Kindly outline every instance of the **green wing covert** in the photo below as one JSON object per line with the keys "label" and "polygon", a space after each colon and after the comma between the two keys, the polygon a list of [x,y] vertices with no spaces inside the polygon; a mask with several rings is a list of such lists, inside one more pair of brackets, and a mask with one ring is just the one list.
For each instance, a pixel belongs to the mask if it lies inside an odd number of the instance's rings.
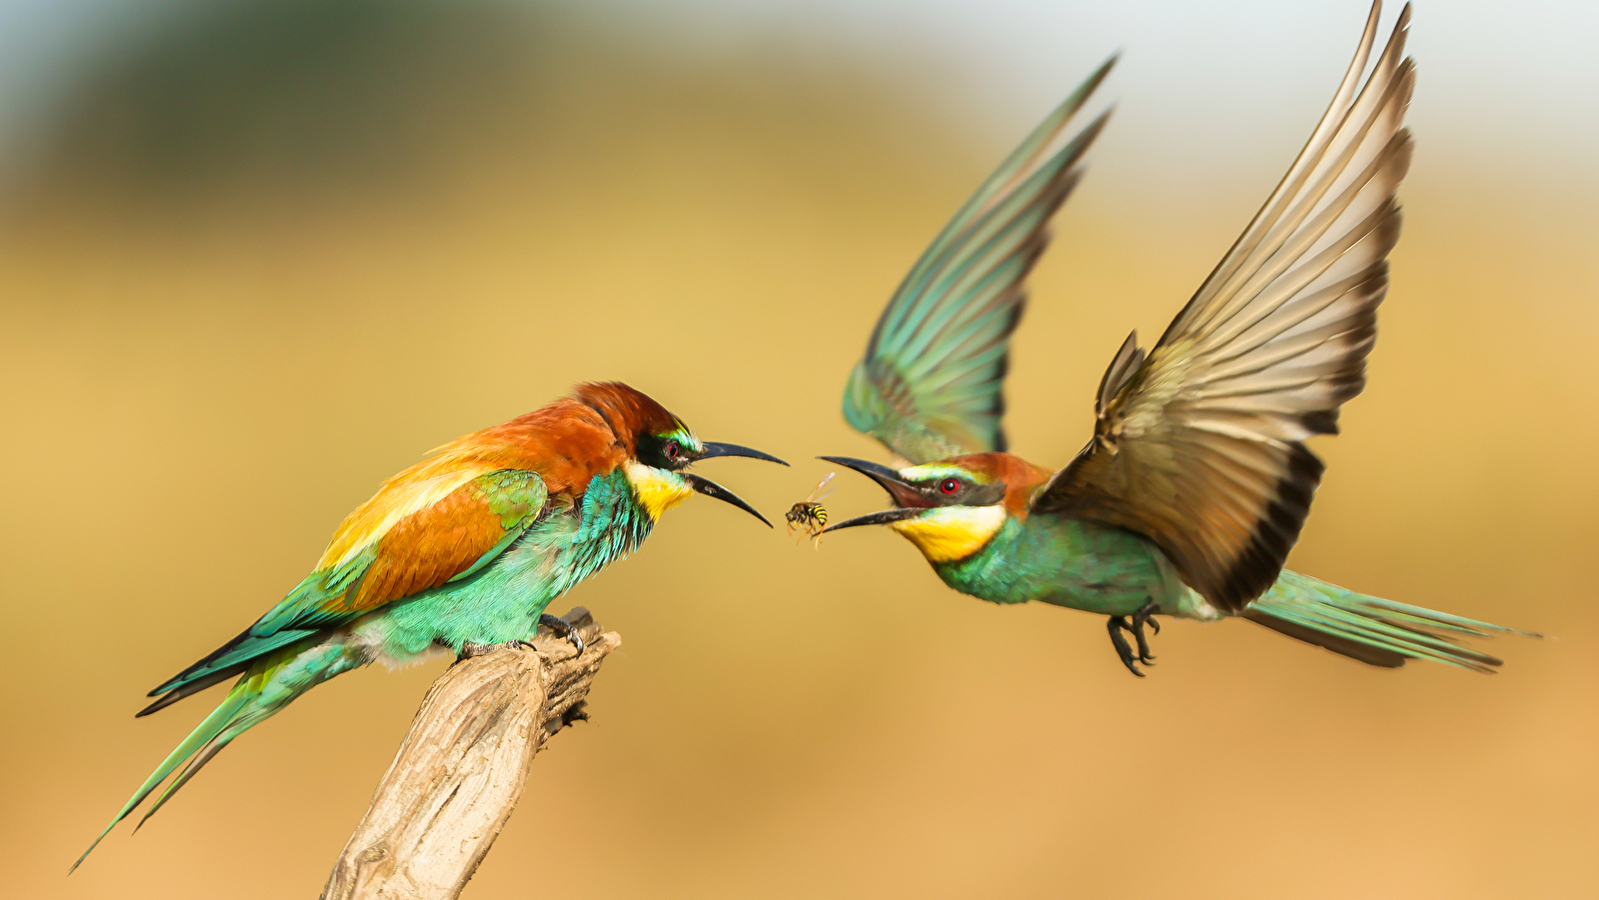
{"label": "green wing covert", "polygon": [[1048,224],[1080,178],[1079,162],[1109,117],[1102,113],[1051,156],[1044,155],[1115,64],[1113,56],[1038,125],[983,183],[940,232],[897,289],[874,328],[864,357],[852,371],[842,399],[847,422],[911,462],[922,463],[959,454],[1005,449],[1003,383],[1007,368],[1009,341],[1024,307],[1026,277],[1049,242]]}

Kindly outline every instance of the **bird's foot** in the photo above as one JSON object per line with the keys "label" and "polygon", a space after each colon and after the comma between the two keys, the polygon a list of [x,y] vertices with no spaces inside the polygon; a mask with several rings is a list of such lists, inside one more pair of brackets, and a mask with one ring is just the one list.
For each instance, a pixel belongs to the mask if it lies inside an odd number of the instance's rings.
{"label": "bird's foot", "polygon": [[[1145,631],[1146,625],[1152,628],[1155,634],[1159,633],[1160,625],[1152,616],[1160,609],[1152,600],[1129,617],[1123,616],[1110,616],[1107,623],[1109,635],[1120,660],[1135,676],[1144,677],[1145,673],[1139,670],[1137,663],[1152,665],[1155,659],[1150,651]],[[1136,653],[1123,635],[1124,631],[1134,636],[1137,649]]]}
{"label": "bird's foot", "polygon": [[1150,651],[1144,630],[1146,625],[1152,629],[1154,635],[1159,635],[1161,627],[1158,621],[1153,617],[1159,610],[1159,605],[1151,600],[1134,613],[1131,619],[1131,631],[1134,636],[1138,652],[1139,661],[1148,664],[1153,664],[1154,658]]}
{"label": "bird's foot", "polygon": [[577,628],[561,617],[546,613],[540,615],[539,625],[549,627],[559,635],[572,643],[578,656],[584,652],[586,646]]}
{"label": "bird's foot", "polygon": [[1131,627],[1124,616],[1110,616],[1107,622],[1108,632],[1114,648],[1120,660],[1133,675],[1144,678],[1144,673],[1139,670],[1135,663],[1136,659],[1128,642],[1122,634],[1122,630],[1130,630]]}

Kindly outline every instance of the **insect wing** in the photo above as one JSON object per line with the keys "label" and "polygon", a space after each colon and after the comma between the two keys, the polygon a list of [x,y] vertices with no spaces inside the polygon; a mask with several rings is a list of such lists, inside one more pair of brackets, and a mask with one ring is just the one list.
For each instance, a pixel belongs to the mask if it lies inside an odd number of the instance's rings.
{"label": "insect wing", "polygon": [[816,486],[807,497],[805,503],[809,504],[818,502],[824,499],[832,493],[831,489],[825,493],[821,493],[822,491],[834,477],[836,473],[830,472],[820,480]]}

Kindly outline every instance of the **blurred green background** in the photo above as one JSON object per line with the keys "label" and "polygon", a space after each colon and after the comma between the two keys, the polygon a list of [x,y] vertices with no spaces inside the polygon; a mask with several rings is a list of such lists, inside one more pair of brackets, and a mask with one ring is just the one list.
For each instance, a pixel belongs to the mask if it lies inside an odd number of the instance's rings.
{"label": "blurred green background", "polygon": [[[1262,201],[1325,106],[1366,14],[1362,0],[1111,4],[840,2],[536,5],[506,2],[7,0],[0,4],[0,429],[0,556],[11,649],[0,661],[0,887],[12,897],[274,898],[316,895],[440,663],[338,679],[237,743],[134,838],[120,828],[70,880],[64,871],[113,811],[221,694],[135,721],[145,690],[237,632],[299,580],[343,515],[431,446],[546,403],[582,379],[623,379],[654,395],[708,438],[746,443],[796,461],[791,471],[733,461],[705,469],[775,517],[828,470],[814,453],[882,454],[839,417],[838,392],[883,301],[936,229],[1015,139],[1112,49],[1127,51],[1105,94],[1119,109],[1035,279],[1009,389],[1014,449],[1059,466],[1089,435],[1091,390],[1128,327],[1157,335]],[[1599,610],[1593,568],[1599,523],[1596,255],[1599,233],[1593,9],[1552,3],[1506,15],[1483,3],[1428,4],[1417,11],[1416,159],[1369,391],[1344,411],[1345,436],[1318,445],[1331,466],[1292,566],[1369,592],[1550,634],[1491,644],[1509,663],[1495,678],[1424,665],[1372,670],[1246,624],[1172,624],[1155,641],[1160,665],[1140,681],[1117,665],[1099,619],[1050,607],[995,608],[947,591],[913,550],[889,532],[840,534],[816,553],[701,500],[672,513],[641,552],[570,595],[625,638],[591,695],[594,720],[559,736],[534,765],[528,795],[466,896],[723,897],[1577,898],[1599,896]],[[866,480],[841,476],[834,516],[881,505]]]}

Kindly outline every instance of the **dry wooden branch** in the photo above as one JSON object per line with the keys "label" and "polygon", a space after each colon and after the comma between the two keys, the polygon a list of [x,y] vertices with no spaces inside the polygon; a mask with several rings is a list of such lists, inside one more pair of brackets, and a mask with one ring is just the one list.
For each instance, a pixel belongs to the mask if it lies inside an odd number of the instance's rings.
{"label": "dry wooden branch", "polygon": [[323,900],[442,900],[457,897],[488,851],[520,798],[530,763],[547,738],[572,721],[585,718],[584,699],[604,657],[621,643],[616,633],[603,633],[586,609],[579,607],[566,615],[588,646],[580,657],[570,642],[542,630],[531,649],[503,649],[456,663],[431,686],[396,757],[378,785],[368,811],[345,846],[322,895]]}

